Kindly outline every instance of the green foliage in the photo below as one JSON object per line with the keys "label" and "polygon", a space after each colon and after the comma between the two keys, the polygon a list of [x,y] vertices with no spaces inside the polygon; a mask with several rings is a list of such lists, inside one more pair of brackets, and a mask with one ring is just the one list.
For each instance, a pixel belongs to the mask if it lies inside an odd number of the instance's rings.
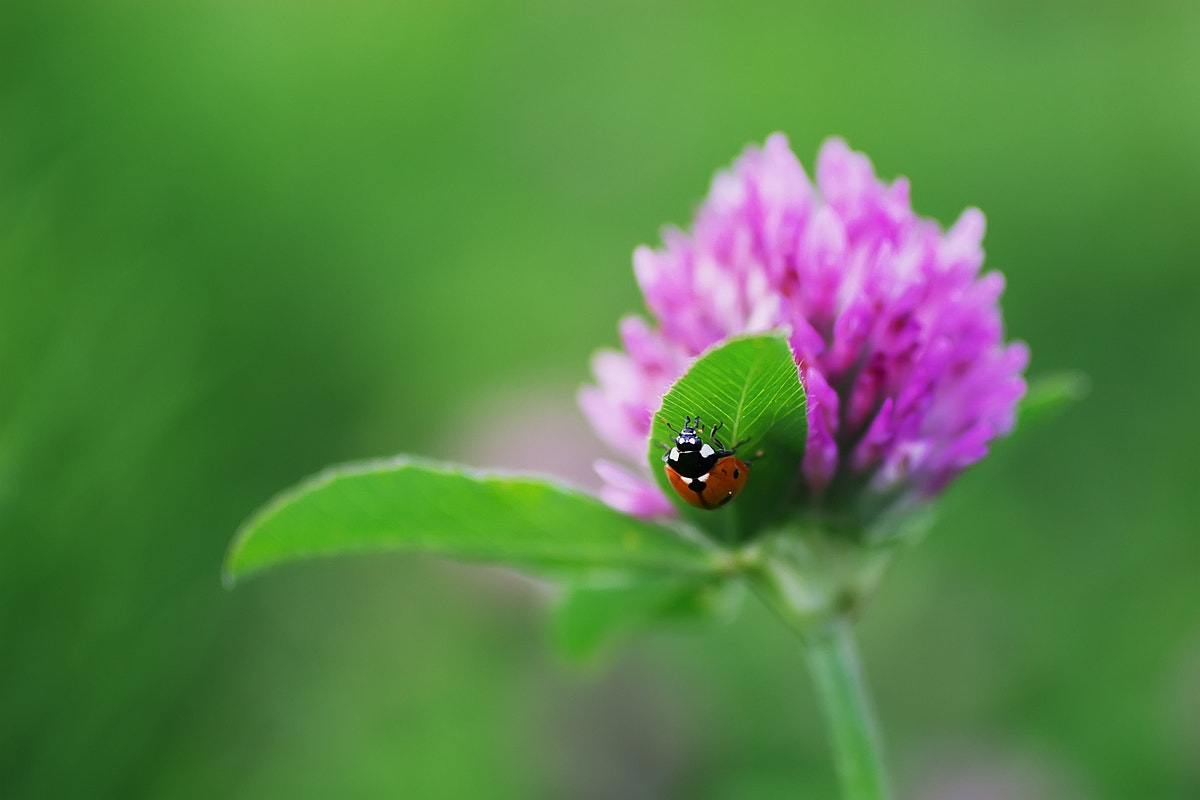
{"label": "green foliage", "polygon": [[[667,619],[705,619],[730,608],[738,589],[731,585],[732,560],[714,541],[726,536],[731,521],[749,533],[779,507],[802,455],[806,435],[805,396],[786,337],[778,333],[734,339],[710,350],[667,393],[654,430],[668,432],[666,417],[702,414],[713,422],[724,421],[730,446],[743,440],[746,460],[758,454],[766,466],[755,466],[753,485],[732,506],[747,508],[743,516],[698,515],[711,537],[686,524],[668,527],[619,513],[591,497],[543,479],[478,473],[459,467],[404,458],[332,468],[278,497],[247,522],[233,543],[226,561],[226,582],[293,560],[348,553],[409,552],[499,564],[568,583],[556,616],[556,638],[566,655],[584,658],[647,624]],[[651,464],[662,467],[654,446]]]}
{"label": "green foliage", "polygon": [[712,531],[716,538],[734,542],[747,538],[785,509],[787,492],[797,477],[797,467],[803,456],[807,433],[806,400],[794,357],[784,333],[733,338],[701,356],[664,396],[661,409],[654,415],[648,458],[651,470],[663,491],[675,498],[664,471],[663,452],[675,436],[668,424],[677,430],[687,416],[700,417],[709,431],[719,422],[723,426],[719,435],[727,448],[745,440],[738,450],[739,457],[751,464],[751,476],[739,500],[723,509],[703,512],[676,498],[676,504],[688,518]]}
{"label": "green foliage", "polygon": [[[686,526],[669,528],[619,513],[591,497],[543,479],[476,473],[459,467],[403,458],[332,468],[278,497],[247,522],[236,538],[226,560],[226,577],[229,582],[276,564],[297,559],[357,552],[420,552],[522,568],[543,575],[586,581],[603,574],[667,573],[710,576],[722,563],[716,546]],[[668,392],[654,429],[669,432],[664,419],[687,407],[726,422],[730,444],[746,439],[746,459],[771,452],[766,475],[734,505],[755,505],[758,511],[745,518],[759,520],[780,501],[766,492],[786,486],[779,478],[795,473],[806,435],[804,392],[785,336],[778,334],[737,338],[707,352]],[[628,596],[632,606],[656,605],[649,592]]]}
{"label": "green foliage", "polygon": [[400,459],[332,468],[277,498],[248,522],[237,537],[227,558],[226,575],[229,582],[273,565],[302,558],[360,552],[417,552],[523,568],[539,575],[584,579],[612,573],[712,573],[718,564],[713,551],[697,539],[689,540],[669,529],[619,513],[591,497],[542,479],[473,473],[455,466]]}
{"label": "green foliage", "polygon": [[699,622],[730,617],[739,606],[744,590],[740,583],[701,578],[673,578],[606,586],[569,586],[565,588],[555,609],[553,625],[556,643],[561,652],[572,659],[583,660],[593,658],[624,638],[657,624]]}

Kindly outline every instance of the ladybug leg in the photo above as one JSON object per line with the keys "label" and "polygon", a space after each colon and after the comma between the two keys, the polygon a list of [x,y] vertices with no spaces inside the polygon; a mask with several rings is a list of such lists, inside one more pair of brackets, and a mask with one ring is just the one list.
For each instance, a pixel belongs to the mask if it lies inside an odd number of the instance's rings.
{"label": "ladybug leg", "polygon": [[712,429],[709,435],[716,446],[718,450],[724,450],[724,447],[716,435],[718,431],[723,426],[723,422],[718,422]]}

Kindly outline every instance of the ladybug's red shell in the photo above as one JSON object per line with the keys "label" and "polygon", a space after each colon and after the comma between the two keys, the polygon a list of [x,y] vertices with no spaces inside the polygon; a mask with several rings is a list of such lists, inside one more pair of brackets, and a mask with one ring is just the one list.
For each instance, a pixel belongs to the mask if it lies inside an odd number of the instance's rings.
{"label": "ladybug's red shell", "polygon": [[670,463],[665,465],[665,472],[672,487],[681,498],[690,504],[701,509],[712,510],[722,507],[733,501],[742,491],[749,477],[749,466],[734,455],[725,455],[719,459],[706,474],[691,478],[685,477],[675,470]]}

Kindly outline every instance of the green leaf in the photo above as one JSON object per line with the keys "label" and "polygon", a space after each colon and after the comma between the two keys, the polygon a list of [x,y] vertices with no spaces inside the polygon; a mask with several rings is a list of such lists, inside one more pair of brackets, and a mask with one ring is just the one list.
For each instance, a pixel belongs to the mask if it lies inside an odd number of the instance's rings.
{"label": "green leaf", "polygon": [[555,641],[563,654],[574,660],[586,660],[594,658],[622,640],[662,622],[679,623],[707,621],[731,617],[738,607],[744,592],[744,585],[737,581],[707,578],[668,578],[613,586],[566,586],[555,611],[553,629]]}
{"label": "green leaf", "polygon": [[334,467],[278,497],[247,522],[236,537],[226,559],[225,576],[230,583],[264,568],[297,559],[357,552],[419,552],[522,568],[545,576],[579,578],[611,573],[713,574],[721,559],[715,550],[674,530],[621,514],[587,495],[540,478],[478,473],[457,466],[402,459]]}
{"label": "green leaf", "polygon": [[1018,408],[1018,429],[1030,427],[1050,418],[1073,403],[1083,399],[1090,392],[1090,381],[1086,374],[1076,371],[1050,373],[1030,380],[1027,391]]}
{"label": "green leaf", "polygon": [[660,410],[654,415],[648,461],[659,484],[670,497],[675,497],[666,476],[662,456],[675,436],[667,422],[678,429],[687,416],[702,418],[709,432],[716,423],[722,423],[720,438],[728,448],[745,439],[737,455],[751,465],[751,476],[740,498],[726,508],[713,511],[698,510],[676,498],[677,504],[688,517],[726,541],[741,541],[749,537],[782,510],[786,496],[797,478],[807,438],[806,399],[795,358],[783,332],[732,339],[702,355],[665,395]]}

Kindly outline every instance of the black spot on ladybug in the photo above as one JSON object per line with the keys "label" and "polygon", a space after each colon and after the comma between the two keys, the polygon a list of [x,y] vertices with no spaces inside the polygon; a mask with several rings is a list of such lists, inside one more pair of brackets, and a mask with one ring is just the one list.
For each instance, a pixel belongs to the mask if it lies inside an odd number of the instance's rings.
{"label": "black spot on ladybug", "polygon": [[740,478],[740,472],[741,471],[736,468],[735,467],[733,474],[734,479],[736,479]]}

